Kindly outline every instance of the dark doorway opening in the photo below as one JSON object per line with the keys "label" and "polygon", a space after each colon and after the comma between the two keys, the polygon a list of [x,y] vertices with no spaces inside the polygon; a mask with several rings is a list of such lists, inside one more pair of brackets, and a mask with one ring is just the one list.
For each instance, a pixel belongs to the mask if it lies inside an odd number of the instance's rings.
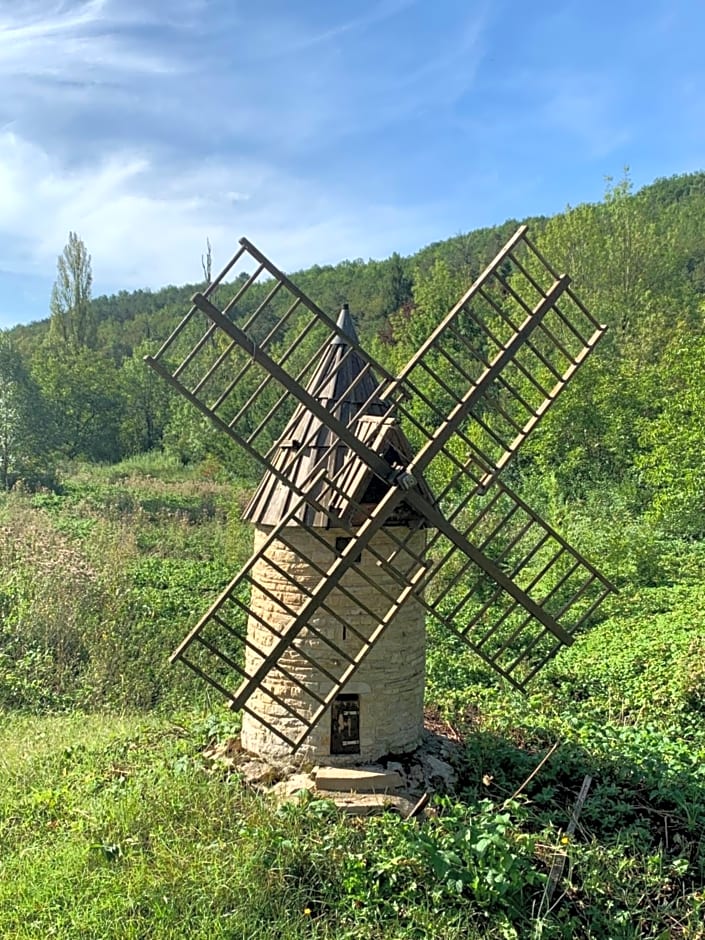
{"label": "dark doorway opening", "polygon": [[340,694],[334,700],[331,707],[331,755],[360,754],[360,704],[359,695],[353,694]]}

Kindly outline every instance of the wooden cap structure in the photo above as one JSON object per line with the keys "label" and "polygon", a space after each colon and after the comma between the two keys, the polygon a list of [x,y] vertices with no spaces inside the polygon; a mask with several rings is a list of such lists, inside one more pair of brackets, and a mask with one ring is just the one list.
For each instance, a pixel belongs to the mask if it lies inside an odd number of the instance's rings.
{"label": "wooden cap structure", "polygon": [[[357,507],[367,510],[378,503],[390,487],[326,425],[303,406],[299,404],[277,444],[271,462],[291,483],[291,487],[274,473],[266,473],[242,517],[256,525],[275,526],[288,517],[287,525],[333,528],[338,520],[354,525],[361,523],[364,516]],[[344,304],[336,321],[341,333],[333,336],[307,386],[307,391],[341,422],[348,426],[359,440],[382,457],[392,470],[405,470],[413,457],[412,447],[394,417],[394,405],[380,396],[380,383],[371,368],[355,350],[359,343],[348,304]],[[403,501],[388,524],[401,525],[423,524],[422,519]],[[297,489],[310,491],[324,512],[306,502],[297,513],[292,513]],[[310,480],[323,469],[327,477],[336,481],[334,489],[323,484],[310,485]],[[432,503],[433,498],[425,481],[419,480],[416,488]]]}

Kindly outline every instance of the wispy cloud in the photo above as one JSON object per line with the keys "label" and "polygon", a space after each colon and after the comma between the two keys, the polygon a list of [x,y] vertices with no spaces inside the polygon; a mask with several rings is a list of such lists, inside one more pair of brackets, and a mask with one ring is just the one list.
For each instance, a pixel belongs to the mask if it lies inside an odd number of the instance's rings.
{"label": "wispy cloud", "polygon": [[705,13],[677,0],[654,0],[652,14],[634,17],[603,0],[588,6],[568,2],[551,11],[482,0],[447,0],[441,5],[415,0],[360,0],[353,6],[314,0],[296,2],[217,0],[0,0],[0,299],[8,316],[18,276],[34,278],[38,297],[53,278],[55,259],[70,229],[78,231],[92,251],[97,290],[178,282],[200,277],[200,256],[208,236],[220,264],[240,233],[253,238],[285,268],[407,251],[449,234],[503,219],[545,212],[601,195],[603,177],[629,164],[647,177],[678,172],[677,155],[702,153],[699,91],[704,73],[699,41]]}
{"label": "wispy cloud", "polygon": [[[392,24],[415,6],[413,0],[386,0],[366,5],[355,17],[328,16],[328,25],[317,31],[292,12],[242,23],[238,7],[228,8],[227,23],[242,26],[237,52],[225,57],[225,38],[214,31],[202,0],[177,0],[170,8],[174,33],[165,45],[163,22],[155,32],[154,9],[131,0],[84,0],[74,3],[46,1],[15,6],[0,21],[0,70],[24,104],[1,112],[7,123],[0,137],[0,268],[28,273],[51,270],[69,229],[77,230],[93,254],[97,287],[156,285],[198,277],[200,254],[207,237],[223,254],[241,233],[259,239],[288,268],[388,253],[409,243],[423,216],[433,215],[432,199],[410,209],[378,196],[367,206],[336,174],[344,173],[349,156],[338,152],[336,162],[313,169],[309,153],[333,146],[333,140],[375,131],[433,100],[462,60],[464,86],[471,77],[467,56],[476,46],[477,30],[464,31],[439,52],[416,61],[409,44],[398,51],[400,63],[414,67],[388,71],[378,54],[380,24]],[[363,40],[364,68],[346,61],[337,42],[352,37]],[[175,41],[187,26],[201,40],[200,57]],[[277,63],[264,70],[238,61],[241,50],[246,59]],[[318,55],[300,59],[315,47]]]}
{"label": "wispy cloud", "polygon": [[308,29],[291,17],[273,17],[260,25],[253,38],[254,56],[260,59],[277,59],[294,57],[305,51],[312,50],[357,32],[364,32],[391,18],[398,16],[420,1],[418,0],[381,0],[362,14],[335,23],[327,28],[316,28]]}
{"label": "wispy cloud", "polygon": [[174,66],[163,51],[141,51],[120,35],[120,29],[129,26],[144,24],[145,19],[113,15],[110,0],[87,0],[74,4],[45,2],[17,4],[0,12],[0,74],[13,78],[24,76],[39,78],[69,78],[74,81],[89,77],[94,78],[97,69],[104,78],[106,73],[129,73],[156,74],[172,71]]}
{"label": "wispy cloud", "polygon": [[198,168],[178,169],[162,178],[160,168],[143,155],[128,152],[114,155],[97,165],[72,171],[58,164],[47,153],[10,132],[0,133],[0,233],[0,252],[4,267],[29,273],[51,270],[70,230],[77,230],[93,255],[97,289],[136,287],[198,279],[201,254],[208,238],[214,246],[219,263],[234,249],[238,235],[248,233],[289,270],[308,265],[315,259],[321,263],[335,262],[343,257],[390,253],[400,230],[414,229],[418,212],[378,204],[372,213],[360,213],[339,194],[321,194],[301,180],[288,180],[264,165],[241,163],[236,167],[217,162]]}

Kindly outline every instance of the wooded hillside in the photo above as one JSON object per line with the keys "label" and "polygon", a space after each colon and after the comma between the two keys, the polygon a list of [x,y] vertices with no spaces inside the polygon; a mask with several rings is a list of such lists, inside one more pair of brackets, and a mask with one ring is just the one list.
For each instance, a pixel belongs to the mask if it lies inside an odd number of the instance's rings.
{"label": "wooded hillside", "polygon": [[[532,235],[556,267],[568,271],[586,306],[610,327],[607,339],[522,452],[521,465],[513,470],[549,498],[593,495],[618,486],[623,511],[647,512],[666,531],[694,538],[704,534],[705,466],[699,439],[703,425],[705,248],[701,225],[705,207],[705,172],[660,180],[633,195],[628,179],[609,185],[602,203],[578,206],[552,218],[531,220]],[[154,351],[183,315],[198,284],[90,298],[90,279],[74,310],[67,270],[71,266],[70,244],[61,259],[49,319],[0,334],[0,487],[9,488],[20,478],[29,486],[53,484],[58,463],[64,458],[111,462],[159,448],[187,463],[210,458],[231,475],[248,474],[231,448],[142,364],[143,355]],[[348,261],[294,273],[294,281],[322,307],[334,314],[344,300],[350,303],[363,342],[390,369],[399,368],[519,223],[512,219],[496,227],[469,232],[429,246],[408,259],[395,255],[384,261]],[[233,296],[243,272],[218,291],[221,305]]]}

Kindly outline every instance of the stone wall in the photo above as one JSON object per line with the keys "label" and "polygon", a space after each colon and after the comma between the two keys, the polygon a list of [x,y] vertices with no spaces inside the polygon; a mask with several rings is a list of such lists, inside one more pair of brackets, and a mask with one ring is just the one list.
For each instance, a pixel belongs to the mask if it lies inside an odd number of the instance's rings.
{"label": "stone wall", "polygon": [[[360,755],[330,755],[331,718],[328,710],[296,755],[302,759],[339,765],[373,760],[385,754],[410,752],[419,744],[422,732],[425,659],[425,620],[423,608],[412,599],[403,606],[341,692],[360,695]],[[292,619],[292,611],[298,611],[321,578],[317,568],[326,570],[336,558],[335,540],[346,532],[317,530],[315,535],[299,526],[286,529],[288,545],[275,540],[252,572],[259,589],[253,589],[246,661],[248,673],[255,669],[277,638],[272,630],[284,633]],[[308,719],[319,705],[306,689],[322,697],[332,688],[332,682],[318,667],[340,676],[346,663],[324,640],[305,628],[280,660],[281,670],[275,670],[248,702],[253,711],[288,734],[297,735],[304,726],[266,691],[287,703]],[[392,604],[386,594],[396,597],[400,589],[393,576],[381,566],[372,551],[365,550],[358,565],[373,584],[354,569],[347,571],[340,588],[330,594],[326,610],[320,607],[311,625],[345,652],[353,656],[364,645],[359,636],[368,637]],[[277,735],[246,711],[243,716],[242,743],[246,750],[277,760],[290,754],[290,749]],[[387,558],[396,546],[384,529],[373,538],[374,551]],[[426,535],[421,531],[411,535],[410,550],[421,556]],[[255,552],[264,544],[271,529],[260,527],[255,532]],[[414,563],[405,552],[394,563],[403,571]],[[393,529],[398,538],[408,536],[408,529]]]}

